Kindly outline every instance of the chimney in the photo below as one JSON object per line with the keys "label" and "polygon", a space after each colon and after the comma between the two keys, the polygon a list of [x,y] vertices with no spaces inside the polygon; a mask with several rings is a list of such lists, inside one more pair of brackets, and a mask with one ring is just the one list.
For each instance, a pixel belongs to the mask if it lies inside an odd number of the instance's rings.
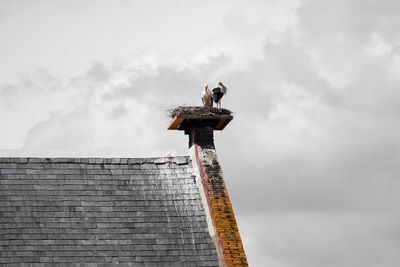
{"label": "chimney", "polygon": [[223,177],[222,169],[218,161],[213,138],[215,130],[222,131],[233,118],[231,111],[224,109],[220,109],[204,107],[179,107],[170,111],[172,119],[168,126],[168,130],[180,130],[189,136],[189,147],[194,169],[196,176],[196,184],[198,185],[204,208],[205,207],[208,224],[208,228],[217,248],[220,262],[220,266],[248,266],[246,257],[231,203]]}

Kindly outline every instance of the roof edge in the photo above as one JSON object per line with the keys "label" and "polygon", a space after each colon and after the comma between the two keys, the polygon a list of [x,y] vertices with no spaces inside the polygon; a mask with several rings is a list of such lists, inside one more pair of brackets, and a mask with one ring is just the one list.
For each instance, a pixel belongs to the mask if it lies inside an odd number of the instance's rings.
{"label": "roof edge", "polygon": [[156,164],[175,163],[179,165],[186,164],[190,162],[191,160],[190,156],[174,156],[172,157],[159,157],[137,158],[115,158],[85,157],[68,157],[64,158],[56,157],[0,157],[0,163],[74,163],[97,164]]}

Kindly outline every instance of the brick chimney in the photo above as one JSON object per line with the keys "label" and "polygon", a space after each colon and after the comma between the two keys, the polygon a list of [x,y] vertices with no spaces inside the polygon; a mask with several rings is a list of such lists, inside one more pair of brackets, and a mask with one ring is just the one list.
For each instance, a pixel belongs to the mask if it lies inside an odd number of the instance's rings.
{"label": "brick chimney", "polygon": [[203,107],[179,107],[171,111],[172,120],[168,126],[168,130],[180,130],[189,136],[189,147],[194,168],[196,175],[196,183],[198,186],[206,212],[210,234],[214,240],[218,253],[220,262],[220,266],[248,266],[246,257],[231,203],[223,177],[222,169],[218,161],[214,143],[213,134],[215,130],[221,131],[234,118],[229,110]]}

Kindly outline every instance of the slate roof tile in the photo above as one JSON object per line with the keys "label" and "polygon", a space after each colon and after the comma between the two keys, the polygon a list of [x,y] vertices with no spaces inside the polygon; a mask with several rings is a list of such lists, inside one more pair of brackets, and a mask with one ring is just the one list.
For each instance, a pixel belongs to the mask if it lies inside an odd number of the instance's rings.
{"label": "slate roof tile", "polygon": [[194,184],[192,164],[189,157],[167,157],[165,158],[105,158],[0,158],[0,264],[7,266],[54,266],[67,266],[71,264],[78,266],[111,266],[123,263],[129,266],[218,266],[218,260],[215,246],[208,231],[205,213],[197,186]]}

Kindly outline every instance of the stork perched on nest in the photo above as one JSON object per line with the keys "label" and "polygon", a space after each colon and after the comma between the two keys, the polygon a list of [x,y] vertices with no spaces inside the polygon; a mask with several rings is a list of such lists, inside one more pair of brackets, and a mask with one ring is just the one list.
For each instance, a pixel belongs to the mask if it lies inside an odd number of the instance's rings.
{"label": "stork perched on nest", "polygon": [[205,107],[212,107],[213,105],[212,92],[208,89],[208,85],[206,83],[204,89],[201,94],[202,98],[203,104]]}
{"label": "stork perched on nest", "polygon": [[220,109],[221,109],[221,100],[223,96],[227,93],[227,87],[226,87],[221,83],[223,82],[218,82],[216,85],[216,87],[212,89],[212,98],[217,105],[217,108]]}

